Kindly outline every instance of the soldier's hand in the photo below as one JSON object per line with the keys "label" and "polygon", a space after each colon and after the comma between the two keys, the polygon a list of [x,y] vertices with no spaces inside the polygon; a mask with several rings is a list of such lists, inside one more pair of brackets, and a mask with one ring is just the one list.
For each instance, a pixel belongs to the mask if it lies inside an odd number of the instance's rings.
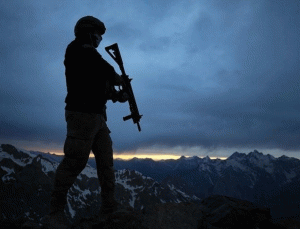
{"label": "soldier's hand", "polygon": [[120,103],[124,103],[124,102],[128,101],[129,97],[130,97],[126,92],[122,91],[119,93],[119,97],[118,100]]}
{"label": "soldier's hand", "polygon": [[123,86],[124,85],[124,81],[122,77],[118,74],[116,72],[114,79],[114,85],[119,86]]}

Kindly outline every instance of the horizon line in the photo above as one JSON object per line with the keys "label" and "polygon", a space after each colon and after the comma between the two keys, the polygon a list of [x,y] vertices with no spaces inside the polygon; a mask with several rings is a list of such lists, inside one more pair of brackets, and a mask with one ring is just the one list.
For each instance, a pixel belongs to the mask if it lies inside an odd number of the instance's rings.
{"label": "horizon line", "polygon": [[[197,155],[191,156],[182,155],[162,154],[137,154],[139,155],[133,154],[126,154],[124,155],[118,154],[114,155],[113,154],[113,159],[119,159],[127,161],[135,158],[140,159],[151,159],[155,161],[166,160],[177,160],[181,158],[183,156],[187,158],[197,157],[199,158],[203,158],[208,157],[213,160],[217,159],[224,160],[225,160],[229,157],[225,157],[207,156],[195,156]],[[62,153],[49,152],[49,154],[54,155],[60,156],[64,156],[64,154]],[[95,157],[94,154],[91,153],[89,157],[89,158],[93,158]]]}

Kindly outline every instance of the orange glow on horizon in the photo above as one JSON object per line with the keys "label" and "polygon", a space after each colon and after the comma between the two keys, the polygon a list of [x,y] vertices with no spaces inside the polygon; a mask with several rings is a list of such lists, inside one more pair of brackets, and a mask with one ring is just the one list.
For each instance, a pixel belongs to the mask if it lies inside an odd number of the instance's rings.
{"label": "orange glow on horizon", "polygon": [[[114,155],[114,159],[130,160],[131,159],[135,158],[144,159],[148,158],[152,159],[156,161],[161,160],[165,160],[172,159],[176,160],[180,158],[182,156],[176,155],[163,155],[153,154],[135,155],[125,155],[119,154],[121,155]],[[213,160],[218,159],[225,160],[228,158],[226,157],[211,157],[209,158]],[[192,156],[187,156],[183,155],[187,158],[191,157]],[[199,156],[199,158],[204,158],[200,156]]]}
{"label": "orange glow on horizon", "polygon": [[[162,160],[167,160],[172,159],[176,160],[180,158],[182,155],[178,156],[180,155],[162,154],[117,154],[113,155],[114,160],[115,159],[130,160],[134,158],[145,159],[147,158],[155,161]],[[226,157],[211,157],[209,158],[213,160],[216,159],[226,160],[228,158]],[[63,156],[64,154],[60,152],[50,152],[50,154],[54,154],[59,156]],[[90,155],[90,158],[94,158],[94,154],[92,152]],[[187,156],[183,155],[187,158],[191,157],[192,156]],[[203,158],[202,156],[198,156],[199,158]]]}
{"label": "orange glow on horizon", "polygon": [[152,154],[136,155],[124,155],[120,154],[118,155],[114,155],[114,159],[116,159],[129,160],[135,158],[144,159],[149,158],[155,160],[160,160],[175,159],[175,160],[180,158],[182,156],[174,155],[162,155]]}

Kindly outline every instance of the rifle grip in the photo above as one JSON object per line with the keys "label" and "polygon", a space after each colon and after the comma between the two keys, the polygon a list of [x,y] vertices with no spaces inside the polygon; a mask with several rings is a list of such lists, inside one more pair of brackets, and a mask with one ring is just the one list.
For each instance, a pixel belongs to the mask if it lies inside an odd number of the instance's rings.
{"label": "rifle grip", "polygon": [[129,115],[122,118],[124,119],[122,120],[126,121],[132,118],[132,115]]}

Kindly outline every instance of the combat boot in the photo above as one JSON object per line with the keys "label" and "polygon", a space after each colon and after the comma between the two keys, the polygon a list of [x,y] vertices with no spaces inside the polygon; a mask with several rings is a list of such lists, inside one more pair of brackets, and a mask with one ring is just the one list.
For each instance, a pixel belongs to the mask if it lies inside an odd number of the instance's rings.
{"label": "combat boot", "polygon": [[109,214],[114,212],[118,210],[121,206],[122,205],[115,200],[109,200],[111,201],[106,200],[102,200],[102,206],[101,204],[100,214]]}
{"label": "combat boot", "polygon": [[41,221],[43,228],[48,229],[67,229],[68,227],[67,220],[65,214],[63,210],[61,210],[59,211],[53,212],[45,216]]}
{"label": "combat boot", "polygon": [[41,219],[41,224],[45,227],[43,228],[52,229],[67,229],[68,221],[67,219],[64,211],[65,207],[65,198],[60,198],[60,199],[53,197],[52,196],[50,203],[50,213]]}

